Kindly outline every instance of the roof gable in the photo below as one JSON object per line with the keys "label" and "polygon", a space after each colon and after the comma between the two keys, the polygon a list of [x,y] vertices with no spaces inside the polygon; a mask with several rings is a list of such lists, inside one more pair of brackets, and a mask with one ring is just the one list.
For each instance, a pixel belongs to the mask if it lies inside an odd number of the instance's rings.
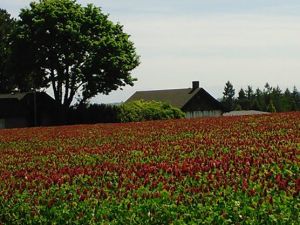
{"label": "roof gable", "polygon": [[182,109],[184,111],[205,111],[218,110],[225,111],[225,110],[222,104],[212,96],[206,91],[202,88],[201,88],[193,98],[189,100]]}

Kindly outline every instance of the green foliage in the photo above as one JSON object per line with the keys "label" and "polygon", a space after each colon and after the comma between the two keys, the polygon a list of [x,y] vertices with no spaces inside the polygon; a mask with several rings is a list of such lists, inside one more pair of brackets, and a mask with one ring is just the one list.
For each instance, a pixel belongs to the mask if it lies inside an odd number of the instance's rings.
{"label": "green foliage", "polygon": [[117,122],[117,115],[119,107],[117,105],[95,104],[82,104],[80,105],[76,105],[71,107],[68,111],[68,115],[67,122],[70,124],[84,124],[103,123],[110,123]]}
{"label": "green foliage", "polygon": [[263,90],[258,89],[254,92],[251,86],[247,86],[247,89],[240,89],[239,93],[237,98],[234,98],[234,90],[232,84],[229,82],[227,82],[224,89],[224,96],[222,102],[228,110],[255,110],[273,112],[281,112],[296,111],[300,110],[300,94],[295,86],[292,92],[287,88],[283,93],[279,87],[280,86],[274,87],[270,86],[270,84],[266,83]]}
{"label": "green foliage", "polygon": [[124,104],[120,106],[118,117],[120,122],[133,122],[151,120],[156,120],[171,119],[182,118],[185,116],[183,112],[179,109],[172,106],[166,103],[153,101],[148,101],[138,100],[140,101],[135,101],[127,103]]}
{"label": "green foliage", "polygon": [[74,98],[75,94],[80,94],[80,101],[85,102],[99,93],[107,94],[114,90],[126,85],[133,85],[135,79],[131,77],[131,72],[139,63],[139,58],[136,53],[134,45],[129,39],[129,35],[123,32],[123,27],[119,24],[115,24],[109,20],[108,16],[103,13],[101,9],[90,4],[84,7],[72,0],[43,0],[38,2],[32,2],[28,8],[22,9],[18,23],[18,28],[14,36],[13,53],[11,60],[14,64],[14,73],[18,74],[27,81],[22,89],[28,88],[28,85],[38,88],[43,88],[52,86],[55,98],[58,103],[63,105],[69,107]]}
{"label": "green foliage", "polygon": [[234,104],[235,88],[234,90],[233,86],[229,80],[225,85],[224,89],[222,102],[224,105],[226,109],[230,111],[234,109]]}
{"label": "green foliage", "polygon": [[0,9],[0,93],[6,93],[11,91],[15,86],[13,82],[13,78],[9,75],[7,71],[8,65],[8,60],[11,50],[10,41],[11,43],[11,34],[15,28],[16,23],[15,20],[10,17],[6,10]]}
{"label": "green foliage", "polygon": [[272,100],[270,100],[269,104],[267,109],[268,109],[269,112],[274,112],[272,113],[276,112],[276,109],[274,105]]}
{"label": "green foliage", "polygon": [[237,104],[236,109],[237,111],[237,109],[240,110],[247,108],[247,107],[249,104],[249,100],[246,95],[245,91],[242,89],[241,88],[238,94]]}

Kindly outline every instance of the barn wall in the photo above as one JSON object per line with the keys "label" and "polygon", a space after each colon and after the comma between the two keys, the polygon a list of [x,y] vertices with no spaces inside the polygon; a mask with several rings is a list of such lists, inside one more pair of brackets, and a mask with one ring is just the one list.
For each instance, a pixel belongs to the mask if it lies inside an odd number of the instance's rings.
{"label": "barn wall", "polygon": [[49,113],[45,112],[42,112],[39,117],[39,121],[38,125],[41,126],[49,126],[53,125],[53,115],[52,117]]}
{"label": "barn wall", "polygon": [[4,122],[5,123],[5,127],[3,128],[20,128],[29,126],[29,124],[26,118],[22,117],[16,117],[14,118],[6,118]]}
{"label": "barn wall", "polygon": [[217,117],[222,115],[222,111],[220,110],[212,110],[208,111],[198,111],[186,112],[186,118],[190,118],[207,117]]}
{"label": "barn wall", "polygon": [[4,129],[5,127],[5,119],[0,119],[0,129]]}

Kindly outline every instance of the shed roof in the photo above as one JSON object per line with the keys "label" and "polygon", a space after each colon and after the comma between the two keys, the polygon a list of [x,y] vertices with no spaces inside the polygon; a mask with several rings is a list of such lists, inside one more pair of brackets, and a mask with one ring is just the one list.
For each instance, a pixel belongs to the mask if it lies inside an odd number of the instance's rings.
{"label": "shed roof", "polygon": [[[0,101],[7,100],[15,100],[22,101],[25,97],[30,96],[34,96],[34,93],[35,92],[18,92],[14,93],[10,93],[0,94]],[[48,93],[42,92],[37,91],[36,93],[35,91],[36,96],[39,97],[47,98],[52,101],[54,101],[54,99],[47,94]]]}
{"label": "shed roof", "polygon": [[20,100],[24,98],[27,94],[32,93],[30,92],[25,92],[23,93],[12,93],[4,94],[0,94],[0,99],[15,99]]}

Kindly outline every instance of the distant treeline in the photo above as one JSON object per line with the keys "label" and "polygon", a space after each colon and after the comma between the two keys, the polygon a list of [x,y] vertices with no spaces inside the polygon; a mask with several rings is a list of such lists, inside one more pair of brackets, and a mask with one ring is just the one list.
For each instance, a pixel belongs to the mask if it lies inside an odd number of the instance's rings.
{"label": "distant treeline", "polygon": [[254,90],[250,85],[245,89],[240,89],[236,96],[235,90],[229,80],[225,86],[223,94],[222,102],[226,108],[226,109],[230,111],[235,110],[255,110],[273,112],[277,112],[300,111],[300,94],[295,85],[292,91],[288,89],[281,90],[279,86],[273,87],[266,83],[263,90],[258,88]]}

